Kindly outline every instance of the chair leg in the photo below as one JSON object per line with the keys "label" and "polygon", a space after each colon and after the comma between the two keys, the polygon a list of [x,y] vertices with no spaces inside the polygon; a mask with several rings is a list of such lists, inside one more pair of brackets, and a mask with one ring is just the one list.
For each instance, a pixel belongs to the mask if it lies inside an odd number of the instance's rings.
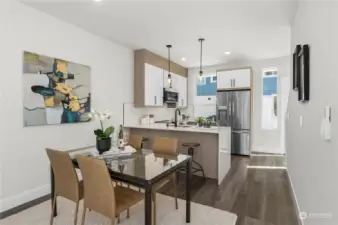
{"label": "chair leg", "polygon": [[177,191],[176,177],[175,175],[173,181],[174,185],[173,183],[174,189],[175,202],[175,206],[176,210],[178,210],[178,206]]}
{"label": "chair leg", "polygon": [[74,225],[77,225],[78,214],[79,202],[77,202],[76,205],[75,213],[74,218]]}
{"label": "chair leg", "polygon": [[53,225],[54,213],[56,202],[56,200],[57,196],[55,192],[52,206],[51,214],[50,223],[50,225]]}
{"label": "chair leg", "polygon": [[111,225],[114,225],[115,223],[115,218],[111,220]]}
{"label": "chair leg", "polygon": [[130,209],[128,207],[127,212],[127,217],[129,220],[130,216]]}
{"label": "chair leg", "polygon": [[87,211],[85,205],[82,207],[84,207],[83,210],[82,220],[81,225],[84,225],[85,222],[86,212]]}
{"label": "chair leg", "polygon": [[120,215],[118,215],[117,217],[118,225],[120,222]]}

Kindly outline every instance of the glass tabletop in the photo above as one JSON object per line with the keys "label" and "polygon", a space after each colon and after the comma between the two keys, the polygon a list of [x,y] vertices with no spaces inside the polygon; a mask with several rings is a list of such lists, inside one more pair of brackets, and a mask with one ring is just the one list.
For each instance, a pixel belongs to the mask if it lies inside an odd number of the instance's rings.
{"label": "glass tabletop", "polygon": [[74,158],[76,154],[88,155],[88,156],[104,160],[109,170],[114,172],[119,173],[133,177],[144,180],[151,180],[165,172],[171,168],[186,161],[191,156],[180,154],[176,156],[171,155],[157,154],[150,150],[144,149],[141,151],[137,151],[132,154],[125,154],[121,156],[114,156],[114,157],[107,153],[106,155],[100,156],[97,153],[96,147],[89,147],[87,148],[82,148],[77,150],[73,150],[69,151],[70,155]]}

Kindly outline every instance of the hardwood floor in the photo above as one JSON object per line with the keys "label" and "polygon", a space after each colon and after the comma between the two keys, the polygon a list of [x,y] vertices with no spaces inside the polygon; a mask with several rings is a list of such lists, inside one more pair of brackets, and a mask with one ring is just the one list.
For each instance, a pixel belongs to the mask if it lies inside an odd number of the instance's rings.
{"label": "hardwood floor", "polygon": [[[255,156],[250,158],[238,156],[233,156],[231,169],[220,186],[218,186],[216,180],[210,179],[205,180],[201,177],[195,175],[192,180],[192,201],[201,204],[206,205],[237,214],[238,218],[236,225],[298,225],[298,217],[296,213],[296,208],[293,202],[292,195],[292,191],[288,179],[286,170],[278,169],[263,169],[247,168],[247,165],[257,165],[262,166],[266,165],[270,166],[274,164],[284,165],[283,159],[279,157],[276,162],[274,157]],[[180,173],[178,185],[178,197],[184,199],[185,197],[185,188],[184,183],[185,175]],[[172,184],[168,184],[160,190],[160,193],[173,196]]]}

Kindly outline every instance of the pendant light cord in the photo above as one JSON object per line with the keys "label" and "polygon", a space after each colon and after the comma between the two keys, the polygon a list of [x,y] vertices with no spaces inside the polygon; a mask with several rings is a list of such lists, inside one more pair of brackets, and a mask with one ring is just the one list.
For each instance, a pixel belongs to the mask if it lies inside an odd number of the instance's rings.
{"label": "pendant light cord", "polygon": [[170,53],[170,49],[172,46],[170,45],[165,46],[168,48],[168,79],[169,87],[172,88],[172,80],[170,72],[171,72],[171,64]]}
{"label": "pendant light cord", "polygon": [[200,43],[200,76],[204,75],[203,74],[202,68],[202,64],[203,50],[203,45],[202,44],[205,39],[203,38],[199,38],[201,39],[198,39]]}
{"label": "pendant light cord", "polygon": [[202,57],[203,53],[202,55],[203,51],[202,42],[204,40],[200,39],[201,50],[200,51],[200,71],[202,71]]}
{"label": "pendant light cord", "polygon": [[170,48],[168,48],[169,61],[168,62],[169,74],[171,71],[171,63],[170,52]]}
{"label": "pendant light cord", "polygon": [[171,45],[167,45],[168,51],[168,69],[170,71],[168,71],[170,75],[171,69],[171,64],[170,53],[170,49],[172,46]]}

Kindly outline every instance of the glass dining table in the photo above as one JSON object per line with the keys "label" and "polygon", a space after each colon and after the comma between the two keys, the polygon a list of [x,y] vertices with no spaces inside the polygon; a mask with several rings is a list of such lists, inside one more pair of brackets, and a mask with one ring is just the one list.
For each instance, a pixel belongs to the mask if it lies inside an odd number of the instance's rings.
{"label": "glass dining table", "polygon": [[[144,189],[145,196],[144,201],[144,211],[145,215],[144,220],[145,225],[152,225],[152,186],[167,176],[180,170],[185,170],[186,178],[186,223],[190,223],[191,219],[191,195],[190,191],[191,179],[191,156],[179,154],[174,156],[170,155],[157,154],[149,150],[142,150],[130,155],[116,156],[108,155],[99,156],[95,146],[81,148],[67,151],[73,159],[74,167],[79,168],[74,155],[80,154],[101,159],[105,161],[112,180],[121,182]],[[51,197],[53,203],[54,189],[54,176],[51,168]],[[57,216],[57,207],[55,207],[54,216]]]}

